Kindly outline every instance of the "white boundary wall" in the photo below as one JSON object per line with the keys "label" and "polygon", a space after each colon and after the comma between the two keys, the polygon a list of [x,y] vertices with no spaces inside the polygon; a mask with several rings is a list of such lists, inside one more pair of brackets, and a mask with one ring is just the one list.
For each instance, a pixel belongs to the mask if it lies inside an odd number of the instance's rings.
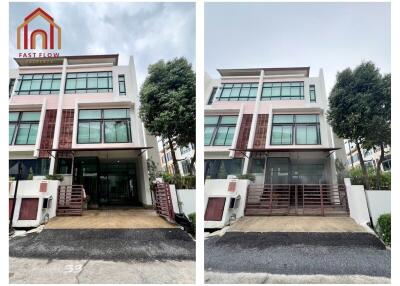
{"label": "white boundary wall", "polygon": [[344,178],[345,182],[348,200],[350,215],[358,224],[365,226],[370,222],[370,214],[371,216],[375,227],[380,215],[387,213],[391,213],[391,191],[373,190],[364,190],[364,186],[360,185],[351,185],[351,182],[349,178]]}
{"label": "white boundary wall", "polygon": [[176,190],[175,185],[169,185],[173,207],[175,213],[179,213],[178,199],[181,204],[181,208],[183,213],[187,216],[192,213],[196,213],[196,189],[177,189]]}

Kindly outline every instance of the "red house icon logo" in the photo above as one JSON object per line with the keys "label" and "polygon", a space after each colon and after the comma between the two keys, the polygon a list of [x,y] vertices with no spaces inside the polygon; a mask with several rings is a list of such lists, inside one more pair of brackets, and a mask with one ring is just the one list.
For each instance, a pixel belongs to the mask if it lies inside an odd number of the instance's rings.
{"label": "red house icon logo", "polygon": [[[55,29],[57,32],[57,49],[61,49],[61,28],[55,23],[53,18],[43,10],[40,8],[38,8],[24,18],[24,22],[18,26],[17,31],[17,49],[21,49],[21,30],[23,34],[23,49],[36,49],[36,42],[39,36],[41,37],[42,49],[54,49],[55,43]],[[36,29],[30,32],[30,36],[28,27],[29,23],[37,17],[41,17],[49,23],[49,27],[48,31],[41,29]]]}

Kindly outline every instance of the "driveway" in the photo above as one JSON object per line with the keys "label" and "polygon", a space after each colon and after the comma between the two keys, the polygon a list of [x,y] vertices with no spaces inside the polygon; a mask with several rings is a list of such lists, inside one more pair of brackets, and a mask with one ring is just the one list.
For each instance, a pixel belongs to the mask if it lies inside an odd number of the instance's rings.
{"label": "driveway", "polygon": [[166,283],[195,283],[195,242],[187,233],[178,228],[160,228],[157,229],[46,229],[41,232],[11,239],[9,243],[10,261],[10,283],[16,283]]}
{"label": "driveway", "polygon": [[[211,237],[205,241],[205,259],[206,283],[255,283],[275,283],[280,280],[284,283],[305,283],[330,282],[335,275],[338,280],[344,283],[357,283],[372,281],[383,283],[388,283],[390,276],[390,251],[372,234],[363,232],[359,233],[353,232],[314,233],[300,232],[236,232],[227,232],[221,237]],[[322,280],[316,279],[318,274]]]}

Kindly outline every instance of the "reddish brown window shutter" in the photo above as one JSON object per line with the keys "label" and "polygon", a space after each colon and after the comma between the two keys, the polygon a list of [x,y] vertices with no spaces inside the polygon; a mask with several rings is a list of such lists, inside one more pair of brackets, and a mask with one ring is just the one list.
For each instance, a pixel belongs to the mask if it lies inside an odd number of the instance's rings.
{"label": "reddish brown window shutter", "polygon": [[[248,143],[251,126],[253,114],[244,114],[242,118],[241,124],[239,132],[238,137],[236,148],[239,149],[246,149]],[[243,157],[244,155],[240,152],[236,152],[235,157]]]}
{"label": "reddish brown window shutter", "polygon": [[74,110],[72,109],[66,109],[62,111],[62,117],[60,134],[59,141],[59,148],[62,149],[70,149],[72,146],[73,122],[74,124]]}
{"label": "reddish brown window shutter", "polygon": [[[46,112],[43,127],[42,136],[41,138],[40,149],[51,149],[52,147],[55,128],[55,125],[57,110],[46,110]],[[49,153],[45,151],[40,151],[39,153],[39,157],[42,158],[46,158],[50,157]]]}
{"label": "reddish brown window shutter", "polygon": [[267,131],[268,119],[268,114],[259,114],[257,120],[255,135],[255,139],[254,141],[253,148],[257,149],[261,149],[265,148]]}
{"label": "reddish brown window shutter", "polygon": [[205,214],[205,221],[221,221],[222,219],[225,204],[226,198],[219,198],[213,197],[215,198],[210,197],[208,200],[207,206]]}
{"label": "reddish brown window shutter", "polygon": [[21,204],[19,216],[19,220],[36,220],[37,216],[38,206],[39,199],[37,198],[24,198],[21,200]]}

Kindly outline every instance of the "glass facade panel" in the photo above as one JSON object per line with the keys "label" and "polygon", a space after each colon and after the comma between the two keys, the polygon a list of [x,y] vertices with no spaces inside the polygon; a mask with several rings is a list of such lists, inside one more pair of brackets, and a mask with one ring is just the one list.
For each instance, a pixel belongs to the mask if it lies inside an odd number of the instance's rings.
{"label": "glass facade panel", "polygon": [[242,159],[214,159],[212,160],[205,160],[205,178],[212,179],[226,179],[228,175],[240,175],[242,174],[243,164],[244,160]]}
{"label": "glass facade panel", "polygon": [[254,101],[256,98],[257,93],[258,85],[257,83],[236,83],[234,84],[224,84],[220,87],[221,93],[220,91],[220,96],[216,97],[221,101]]}
{"label": "glass facade panel", "polygon": [[23,112],[21,117],[21,121],[39,121],[40,119],[40,113],[42,112]]}
{"label": "glass facade panel", "polygon": [[119,90],[119,95],[126,95],[125,77],[125,76],[126,75],[120,75],[118,76]]}
{"label": "glass facade panel", "polygon": [[215,128],[213,127],[205,127],[204,132],[205,132],[204,143],[207,146],[211,145],[211,141],[213,136],[213,133]]}
{"label": "glass facade panel", "polygon": [[275,82],[273,83],[264,83],[262,93],[261,100],[299,100],[304,99],[304,82]]}
{"label": "glass facade panel", "polygon": [[101,110],[80,110],[79,113],[79,119],[100,119],[101,117]]}
{"label": "glass facade panel", "polygon": [[310,85],[309,88],[310,102],[316,102],[316,96],[315,85]]}
{"label": "glass facade panel", "polygon": [[218,122],[219,116],[205,116],[205,124],[217,124]]}
{"label": "glass facade panel", "polygon": [[207,146],[211,145],[218,146],[231,146],[235,132],[236,122],[237,124],[237,116],[205,116],[205,145]]}
{"label": "glass facade panel", "polygon": [[40,112],[9,112],[9,144],[11,145],[15,144],[16,145],[33,145],[36,143],[36,139],[37,135],[39,122],[40,118]]}
{"label": "glass facade panel", "polygon": [[108,110],[104,110],[104,118],[110,119],[119,118],[128,118],[127,109],[110,109]]}
{"label": "glass facade panel", "polygon": [[16,124],[12,123],[9,123],[9,145],[13,144],[12,143],[12,141],[14,137],[14,133],[16,128]]}

